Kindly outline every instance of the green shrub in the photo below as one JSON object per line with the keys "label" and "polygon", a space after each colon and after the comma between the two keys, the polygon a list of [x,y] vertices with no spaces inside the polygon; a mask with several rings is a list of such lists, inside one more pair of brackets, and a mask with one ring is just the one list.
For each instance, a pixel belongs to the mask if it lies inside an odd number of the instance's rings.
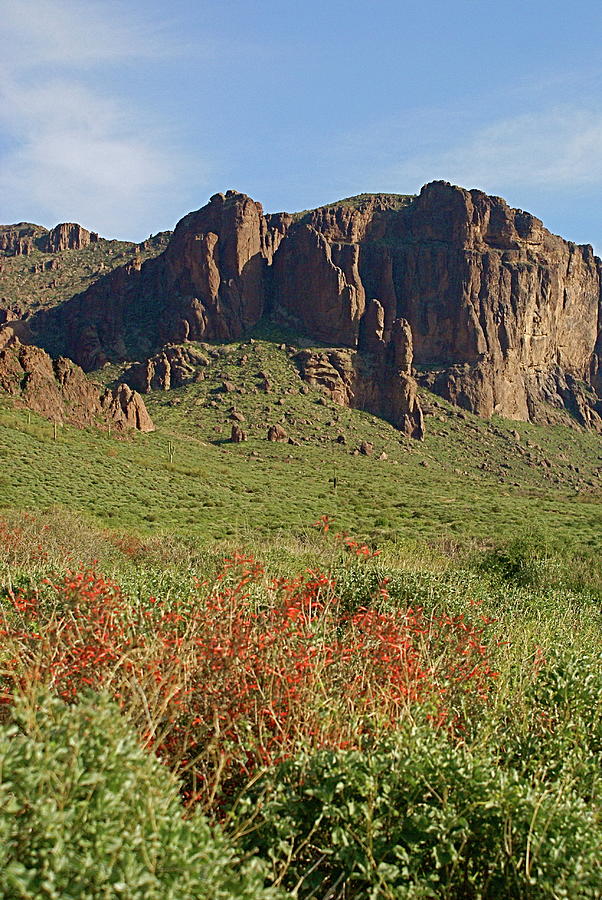
{"label": "green shrub", "polygon": [[264,781],[238,809],[236,823],[248,848],[270,859],[274,877],[301,898],[335,896],[350,898],[523,898],[599,898],[601,872],[598,860],[602,829],[586,803],[570,793],[535,787],[514,770],[504,771],[488,757],[451,744],[445,734],[426,727],[416,727],[364,751],[325,751],[284,763],[275,773],[267,773]]}
{"label": "green shrub", "polygon": [[602,785],[600,781],[600,761],[602,757],[602,655],[586,651],[559,649],[548,652],[547,658],[524,688],[522,704],[523,714],[519,717],[515,706],[517,691],[511,694],[506,716],[501,719],[501,730],[499,741],[503,764],[511,764],[526,776],[551,781],[570,780],[580,795],[589,800],[595,797],[602,797]]}
{"label": "green shrub", "polygon": [[518,537],[501,546],[483,554],[480,561],[480,568],[505,582],[523,587],[540,587],[548,583],[557,581],[560,573],[560,567],[552,552],[548,548],[544,539],[536,535],[531,535],[526,537]]}
{"label": "green shrub", "polygon": [[73,708],[56,699],[44,698],[37,708],[23,700],[16,706],[11,725],[0,729],[0,897],[27,900],[65,900],[69,898],[141,900],[186,900],[192,898],[264,900],[275,895],[264,889],[261,867],[255,860],[243,865],[222,834],[197,813],[187,820],[183,818],[175,781],[161,763],[142,749],[116,707],[103,698],[91,694]]}

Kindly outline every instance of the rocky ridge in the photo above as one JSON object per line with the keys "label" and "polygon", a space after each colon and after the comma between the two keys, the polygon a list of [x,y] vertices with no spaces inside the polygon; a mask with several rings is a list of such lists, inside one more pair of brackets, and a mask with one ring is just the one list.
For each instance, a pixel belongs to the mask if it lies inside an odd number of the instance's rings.
{"label": "rocky ridge", "polygon": [[133,429],[144,432],[154,431],[154,426],[140,395],[125,384],[100,393],[98,388],[87,379],[82,369],[67,358],[61,357],[53,360],[42,348],[21,343],[15,336],[12,341],[0,351],[0,389],[20,404],[56,422],[66,422],[80,427],[96,425],[124,430]]}
{"label": "rocky ridge", "polygon": [[15,225],[0,226],[0,251],[8,256],[28,256],[36,249],[48,253],[58,253],[66,249],[79,250],[99,241],[99,234],[91,232],[76,223],[60,223],[50,230],[30,223],[19,223]]}
{"label": "rocky ridge", "polygon": [[[61,351],[90,371],[109,361],[143,359],[157,353],[166,344],[191,340],[226,341],[239,339],[265,316],[333,348],[349,350],[348,363],[339,361],[336,391],[343,401],[385,416],[411,434],[422,429],[414,379],[454,403],[481,416],[499,415],[520,420],[543,421],[568,412],[579,423],[601,429],[602,340],[600,324],[601,267],[590,246],[579,246],[549,233],[538,219],[478,190],[469,191],[443,182],[432,182],[414,198],[372,194],[298,215],[264,214],[260,204],[235,191],[215,195],[205,207],[182,218],[163,254],[145,262],[133,261],[92,284],[88,290],[32,322],[42,344],[49,329],[60,335]],[[324,359],[305,364],[305,376],[310,382]]]}

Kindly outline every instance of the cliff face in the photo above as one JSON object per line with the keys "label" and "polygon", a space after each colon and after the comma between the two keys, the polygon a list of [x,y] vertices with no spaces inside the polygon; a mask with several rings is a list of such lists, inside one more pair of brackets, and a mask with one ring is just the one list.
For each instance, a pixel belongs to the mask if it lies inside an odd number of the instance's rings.
{"label": "cliff face", "polygon": [[[355,377],[354,402],[407,423],[415,388],[406,388],[406,413],[391,413],[412,377],[412,364],[420,381],[452,401],[480,415],[498,414],[517,419],[545,419],[549,407],[567,408],[584,424],[600,426],[598,398],[583,383],[599,391],[602,385],[602,339],[599,335],[601,267],[590,246],[577,246],[549,233],[535,216],[509,208],[502,199],[436,182],[425,186],[417,198],[369,195],[300,215],[264,215],[260,204],[234,191],[214,196],[206,207],[185,217],[178,225],[165,252],[153,260],[120,268],[36,323],[40,334],[51,331],[62,341],[61,350],[89,370],[109,360],[139,359],[171,341],[237,339],[266,313],[326,344],[353,349],[373,366],[373,387]],[[406,334],[403,365],[394,363],[400,333]],[[392,389],[379,383],[392,378]]]}
{"label": "cliff face", "polygon": [[19,404],[57,422],[68,422],[79,427],[89,426],[114,427],[120,430],[134,429],[145,432],[154,431],[154,427],[141,396],[124,384],[112,390],[108,389],[100,394],[98,388],[89,382],[81,368],[66,358],[51,359],[41,348],[23,344],[14,336],[12,341],[0,350],[0,391],[5,392]]}
{"label": "cliff face", "polygon": [[10,256],[26,256],[31,254],[34,249],[49,253],[56,253],[69,249],[82,249],[99,240],[98,234],[90,231],[75,223],[63,223],[59,224],[49,231],[41,226],[25,223],[20,223],[15,225],[5,226],[0,226],[0,252]]}

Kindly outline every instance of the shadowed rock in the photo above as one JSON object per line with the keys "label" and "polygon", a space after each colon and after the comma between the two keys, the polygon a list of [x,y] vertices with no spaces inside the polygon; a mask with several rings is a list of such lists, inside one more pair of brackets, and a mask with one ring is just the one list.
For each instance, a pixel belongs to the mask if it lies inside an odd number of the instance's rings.
{"label": "shadowed rock", "polygon": [[[153,355],[167,342],[238,339],[265,315],[331,346],[358,352],[363,362],[353,361],[355,382],[332,390],[355,393],[356,404],[398,421],[406,433],[422,431],[412,377],[465,409],[486,417],[494,413],[520,420],[545,420],[550,406],[570,413],[579,422],[598,428],[601,423],[598,392],[602,391],[602,333],[599,323],[601,288],[600,265],[590,246],[578,246],[549,233],[537,218],[483,193],[433,181],[415,199],[378,195],[361,197],[296,216],[264,215],[260,204],[235,191],[215,195],[205,207],[181,219],[164,254],[144,263],[134,262],[100,279],[82,294],[54,310],[39,315],[35,323],[42,341],[46,330],[62,336],[61,351],[89,370],[111,361]],[[400,319],[412,340],[395,349]],[[385,388],[379,382],[384,376],[392,382]],[[413,376],[407,358],[413,358]]]}

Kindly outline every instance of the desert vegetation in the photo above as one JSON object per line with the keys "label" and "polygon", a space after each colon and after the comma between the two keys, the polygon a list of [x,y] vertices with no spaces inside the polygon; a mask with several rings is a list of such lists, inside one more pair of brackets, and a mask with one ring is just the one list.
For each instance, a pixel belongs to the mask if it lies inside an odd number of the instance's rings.
{"label": "desert vegetation", "polygon": [[75,515],[56,510],[47,514],[5,514],[0,529],[3,587],[0,650],[3,892],[8,897],[501,897],[598,897],[599,884],[602,662],[600,642],[599,568],[594,560],[568,575],[562,553],[520,538],[487,550],[407,541],[382,548],[340,531],[327,515],[319,517],[297,538],[273,539],[237,551],[228,545],[98,528]]}
{"label": "desert vegetation", "polygon": [[[424,442],[412,441],[372,414],[338,407],[325,392],[302,383],[290,344],[267,333],[230,345],[194,344],[196,362],[180,386],[144,394],[157,431],[134,435],[56,424],[4,401],[0,409],[1,488],[0,537],[0,894],[9,898],[320,898],[596,898],[600,896],[600,754],[602,747],[601,569],[599,557],[599,436],[585,429],[480,419],[422,391],[428,426]],[[93,377],[114,385],[123,371],[109,365]],[[278,426],[291,441],[268,441],[268,426]],[[230,440],[233,422],[247,433],[241,444]]]}

